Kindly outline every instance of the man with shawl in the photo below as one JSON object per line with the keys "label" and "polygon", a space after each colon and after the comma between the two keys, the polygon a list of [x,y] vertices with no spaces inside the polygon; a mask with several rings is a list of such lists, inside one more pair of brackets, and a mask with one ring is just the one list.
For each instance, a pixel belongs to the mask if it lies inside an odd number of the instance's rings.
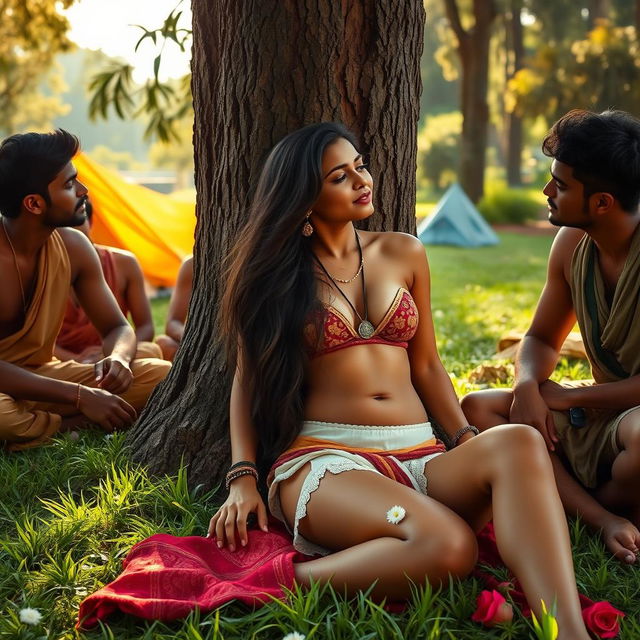
{"label": "man with shawl", "polygon": [[[11,451],[45,443],[55,432],[89,421],[108,431],[130,425],[154,388],[167,374],[170,363],[156,359],[133,360],[136,348],[135,334],[124,317],[105,281],[97,254],[88,239],[80,232],[70,228],[84,222],[87,188],[77,179],[77,172],[71,161],[79,146],[77,138],[63,130],[48,134],[27,133],[8,137],[0,147],[0,270],[3,279],[0,294],[0,438]],[[70,287],[91,321],[101,335],[104,357],[94,364],[58,361],[53,355],[56,337],[61,326]]]}
{"label": "man with shawl", "polygon": [[[626,563],[635,563],[640,541],[640,321],[640,121],[625,112],[609,111],[597,114],[575,109],[556,122],[542,144],[543,152],[552,159],[551,178],[542,191],[548,198],[549,221],[560,228],[550,252],[547,279],[531,325],[518,351],[514,390],[492,390],[470,393],[462,402],[468,420],[484,429],[507,421],[530,424],[543,434],[550,452],[560,494],[568,514],[579,515],[586,524],[602,533],[604,542],[614,555]],[[550,380],[563,341],[577,320],[592,370],[593,381],[561,385]]]}
{"label": "man with shawl", "polygon": [[[163,358],[161,347],[153,342],[154,330],[151,308],[145,289],[144,276],[139,262],[133,253],[117,248],[94,244],[94,248],[98,256],[106,283],[113,294],[125,318],[130,317],[137,341],[136,359],[143,358]],[[62,361],[74,360],[83,363],[94,363],[103,358],[102,338],[72,293],[68,299],[62,325],[56,341],[55,356]],[[85,221],[76,228],[89,238],[92,224],[93,210],[91,201],[87,198],[85,202]]]}

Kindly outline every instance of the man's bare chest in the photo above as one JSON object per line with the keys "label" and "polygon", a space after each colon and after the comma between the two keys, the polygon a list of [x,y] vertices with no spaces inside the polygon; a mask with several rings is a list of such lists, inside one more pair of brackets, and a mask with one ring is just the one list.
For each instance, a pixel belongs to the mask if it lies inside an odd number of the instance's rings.
{"label": "man's bare chest", "polygon": [[0,339],[11,335],[20,329],[24,322],[27,310],[32,300],[37,284],[37,256],[32,260],[26,260],[18,256],[14,257],[11,251],[4,247],[0,247]]}

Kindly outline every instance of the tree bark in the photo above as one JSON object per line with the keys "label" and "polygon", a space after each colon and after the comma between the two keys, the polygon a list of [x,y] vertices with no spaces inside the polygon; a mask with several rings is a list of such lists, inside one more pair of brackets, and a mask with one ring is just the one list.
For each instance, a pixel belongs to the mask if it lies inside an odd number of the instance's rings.
{"label": "tree bark", "polygon": [[589,24],[589,29],[593,29],[597,20],[601,19],[605,19],[609,17],[610,9],[610,5],[609,0],[590,0],[588,26]]}
{"label": "tree bark", "polygon": [[483,196],[483,189],[488,132],[489,112],[487,100],[489,64],[489,47],[493,22],[496,16],[494,0],[473,0],[474,25],[467,31],[463,28],[456,0],[444,0],[448,18],[458,42],[458,51],[462,67],[461,90],[461,109],[463,116],[463,123],[461,140],[460,181],[462,187],[472,202],[476,202]]}
{"label": "tree bark", "polygon": [[[521,171],[523,140],[523,125],[521,117],[514,108],[508,115],[507,140],[507,159],[506,164],[508,185],[516,187],[522,185],[522,176]],[[524,54],[523,29],[521,21],[522,0],[511,0],[510,6],[511,12],[509,23],[509,37],[512,61],[509,78],[512,78],[523,65]]]}
{"label": "tree bark", "polygon": [[193,0],[193,41],[192,86],[195,113],[194,140],[197,194],[197,221],[194,257],[194,286],[184,341],[167,380],[156,390],[128,439],[134,459],[156,473],[174,473],[182,460],[187,464],[190,484],[210,487],[219,482],[229,463],[228,408],[230,380],[217,339],[216,312],[221,293],[220,266],[239,228],[245,221],[252,188],[267,151],[287,133],[314,121],[341,120],[359,136],[362,152],[370,155],[375,184],[376,213],[362,228],[415,232],[416,139],[421,87],[419,66],[424,24],[422,0],[345,0],[339,3],[320,0],[265,2],[258,0]]}

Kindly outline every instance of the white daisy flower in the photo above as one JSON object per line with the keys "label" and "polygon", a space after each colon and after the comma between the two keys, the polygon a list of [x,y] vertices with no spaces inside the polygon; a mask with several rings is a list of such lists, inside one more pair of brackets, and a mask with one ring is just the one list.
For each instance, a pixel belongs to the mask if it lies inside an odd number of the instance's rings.
{"label": "white daisy flower", "polygon": [[285,635],[282,640],[305,640],[305,635],[297,632],[292,632]]}
{"label": "white daisy flower", "polygon": [[25,624],[32,625],[37,625],[41,622],[42,617],[41,613],[36,609],[27,607],[20,610],[19,615],[20,621]]}
{"label": "white daisy flower", "polygon": [[386,515],[387,521],[392,524],[399,524],[404,518],[406,514],[405,510],[402,506],[396,505],[389,509]]}

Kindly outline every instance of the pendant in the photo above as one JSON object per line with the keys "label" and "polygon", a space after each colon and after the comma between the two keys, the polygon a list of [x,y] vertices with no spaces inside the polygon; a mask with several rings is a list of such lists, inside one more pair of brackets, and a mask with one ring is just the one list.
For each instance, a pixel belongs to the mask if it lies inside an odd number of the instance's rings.
{"label": "pendant", "polygon": [[367,320],[363,320],[359,325],[357,331],[360,337],[364,339],[368,339],[371,338],[375,331],[373,324]]}

